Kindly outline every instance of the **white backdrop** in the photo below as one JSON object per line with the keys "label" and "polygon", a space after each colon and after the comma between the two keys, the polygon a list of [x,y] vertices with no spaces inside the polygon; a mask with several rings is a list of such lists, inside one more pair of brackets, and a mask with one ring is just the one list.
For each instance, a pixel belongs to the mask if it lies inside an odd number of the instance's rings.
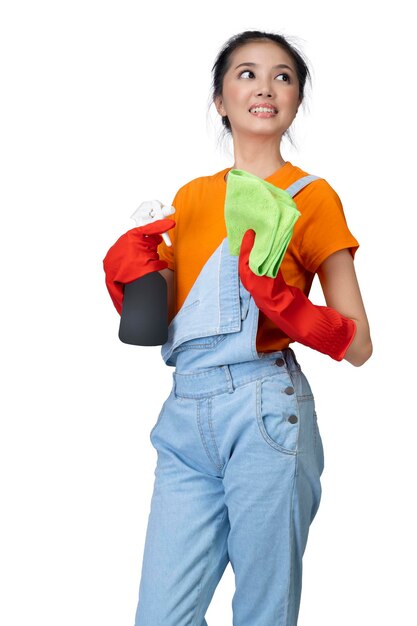
{"label": "white backdrop", "polygon": [[[150,3],[84,0],[31,2],[17,0],[3,4],[0,16],[1,88],[1,243],[2,293],[1,356],[3,361],[0,454],[1,490],[1,623],[10,626],[29,624],[48,626],[133,626],[143,548],[157,456],[148,436],[171,386],[172,370],[164,365],[158,348],[129,347],[117,340],[119,318],[105,290],[102,260],[109,246],[134,223],[128,218],[141,201],[155,197],[170,204],[178,188],[195,177],[213,173],[233,164],[232,153],[216,147],[220,128],[214,107],[207,113],[212,67],[217,52],[229,36],[247,29],[271,30],[289,36],[308,58],[314,83],[294,130],[297,148],[283,144],[283,158],[329,181],[342,199],[350,229],[361,243],[355,263],[372,330],[374,356],[360,369],[298,346],[296,352],[314,390],[325,455],[322,503],[311,528],[305,556],[300,626],[416,625],[415,590],[415,410],[413,406],[415,335],[411,295],[415,285],[411,190],[415,177],[415,34],[405,2],[351,2],[342,6],[322,0],[279,3],[271,1]],[[231,625],[234,578],[229,563],[206,615],[210,626]],[[310,298],[322,304],[320,288],[315,284]]]}

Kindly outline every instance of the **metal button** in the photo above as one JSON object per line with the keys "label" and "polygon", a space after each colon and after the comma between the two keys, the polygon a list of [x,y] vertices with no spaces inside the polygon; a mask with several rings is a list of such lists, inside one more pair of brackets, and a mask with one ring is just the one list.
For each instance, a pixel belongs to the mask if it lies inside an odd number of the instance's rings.
{"label": "metal button", "polygon": [[277,358],[275,362],[276,365],[280,367],[284,366],[285,362],[286,361],[282,358]]}
{"label": "metal button", "polygon": [[293,424],[297,423],[298,419],[296,415],[291,415],[290,417],[289,415],[288,421]]}
{"label": "metal button", "polygon": [[294,394],[294,388],[290,386],[285,389],[285,393],[288,395],[290,395]]}

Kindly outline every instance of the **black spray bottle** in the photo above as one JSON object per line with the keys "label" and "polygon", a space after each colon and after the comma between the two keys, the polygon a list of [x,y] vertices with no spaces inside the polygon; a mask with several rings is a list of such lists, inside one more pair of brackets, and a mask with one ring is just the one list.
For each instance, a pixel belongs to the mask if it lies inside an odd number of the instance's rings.
{"label": "black spray bottle", "polygon": [[[168,339],[168,309],[167,286],[165,279],[158,271],[154,271],[132,282],[125,285],[122,309],[119,330],[119,338],[123,343],[142,346],[150,346],[163,345]],[[166,218],[175,212],[175,208],[164,206],[157,200],[143,202],[131,217],[135,220],[137,226],[142,226],[153,221]],[[172,246],[168,233],[163,233],[162,236],[167,246]]]}

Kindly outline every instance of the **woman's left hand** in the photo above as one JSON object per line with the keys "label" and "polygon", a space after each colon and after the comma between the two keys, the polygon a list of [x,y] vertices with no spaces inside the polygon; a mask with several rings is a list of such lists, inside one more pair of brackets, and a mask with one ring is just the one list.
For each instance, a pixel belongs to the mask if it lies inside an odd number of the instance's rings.
{"label": "woman's left hand", "polygon": [[[299,288],[286,284],[280,270],[275,279],[264,276],[256,276],[249,267],[249,257],[255,237],[254,230],[247,230],[242,241],[239,259],[239,274],[243,284],[251,294],[259,309],[292,339],[330,356],[338,362],[343,359],[354,340],[356,331],[356,319],[343,315],[335,308],[314,305]],[[350,360],[354,365],[359,364]]]}

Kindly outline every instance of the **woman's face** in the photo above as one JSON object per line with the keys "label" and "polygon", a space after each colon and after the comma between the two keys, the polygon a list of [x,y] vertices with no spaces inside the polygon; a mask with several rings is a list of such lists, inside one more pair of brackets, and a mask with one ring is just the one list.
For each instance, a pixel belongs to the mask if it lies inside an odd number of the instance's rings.
{"label": "woman's face", "polygon": [[[215,105],[218,112],[221,116],[228,115],[234,137],[239,133],[247,134],[276,135],[280,138],[293,122],[300,102],[299,97],[299,85],[293,60],[282,48],[273,42],[262,41],[244,44],[233,52],[230,58],[230,66],[224,77],[222,95],[215,100]],[[258,112],[251,110],[254,106],[262,103],[274,108],[272,112]]]}

